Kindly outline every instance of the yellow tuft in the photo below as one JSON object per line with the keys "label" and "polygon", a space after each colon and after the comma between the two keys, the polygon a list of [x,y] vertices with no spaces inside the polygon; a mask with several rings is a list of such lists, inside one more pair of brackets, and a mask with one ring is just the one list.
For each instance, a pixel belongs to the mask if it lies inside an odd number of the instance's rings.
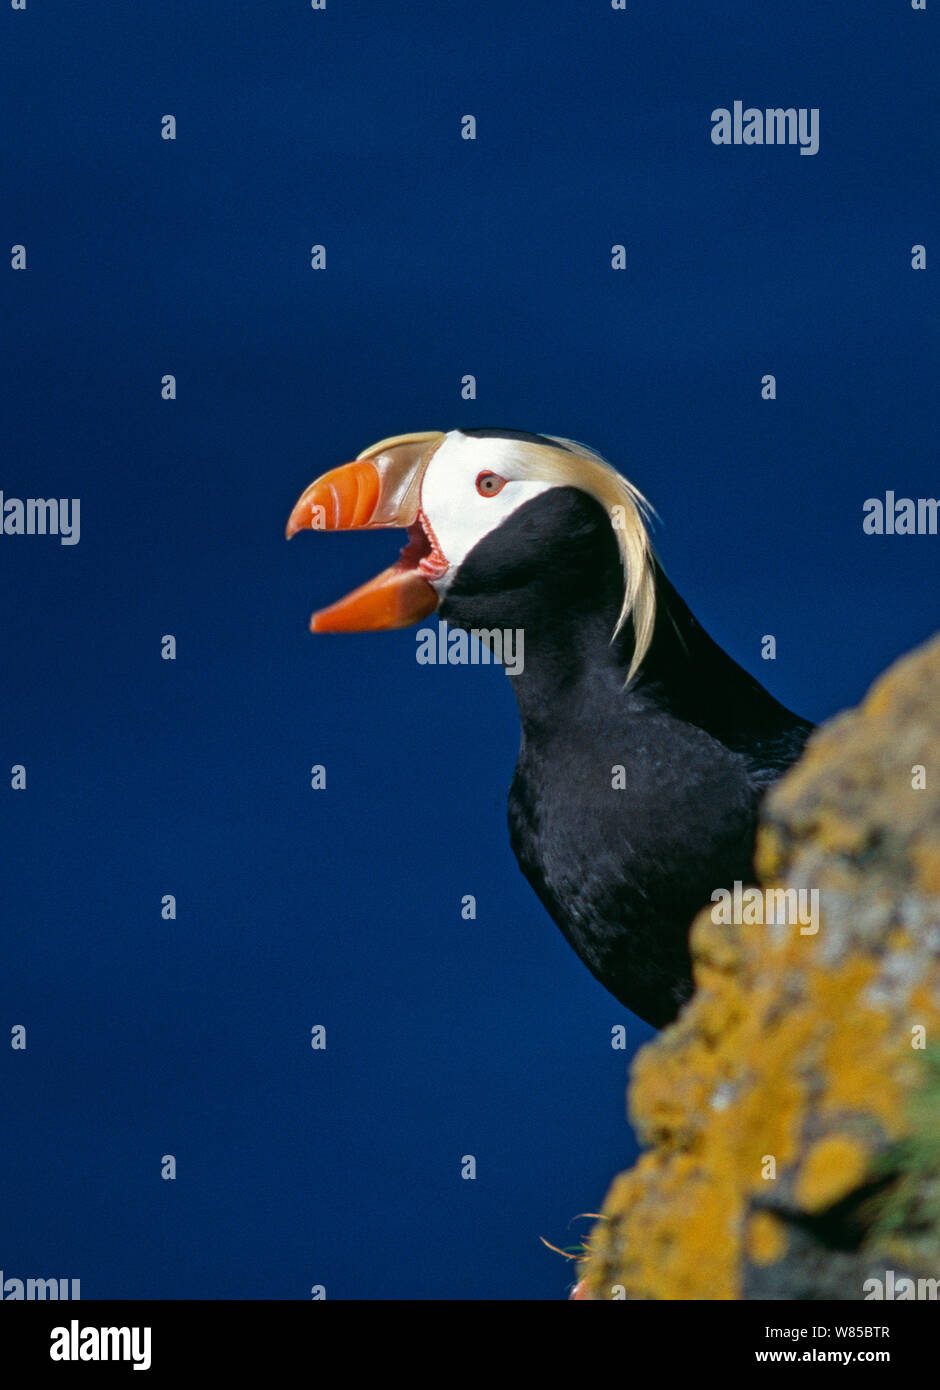
{"label": "yellow tuft", "polygon": [[[634,650],[625,684],[633,679],[650,647],[656,615],[654,560],[646,522],[654,511],[642,493],[613,468],[602,456],[581,443],[562,437],[545,435],[561,447],[504,439],[516,476],[580,489],[596,499],[606,510],[619,547],[624,574],[623,603],[611,638],[612,642],[629,618],[633,618]],[[391,436],[370,445],[357,456],[357,462],[402,445],[440,442],[446,437],[440,430]]]}
{"label": "yellow tuft", "polygon": [[519,441],[510,453],[517,476],[580,488],[596,499],[607,511],[620,551],[624,574],[624,594],[622,606],[611,640],[617,636],[628,619],[632,618],[634,633],[634,650],[627,677],[627,684],[634,677],[648,651],[652,638],[656,613],[654,559],[647,524],[653,509],[640,491],[620,474],[599,454],[579,442],[556,436],[546,436],[560,444],[559,448]]}

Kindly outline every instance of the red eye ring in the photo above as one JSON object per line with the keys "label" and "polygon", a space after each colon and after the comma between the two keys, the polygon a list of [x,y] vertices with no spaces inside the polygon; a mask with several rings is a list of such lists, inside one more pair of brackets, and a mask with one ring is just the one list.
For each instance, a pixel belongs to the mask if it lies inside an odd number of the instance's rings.
{"label": "red eye ring", "polygon": [[489,498],[496,496],[502,490],[506,483],[506,479],[490,471],[482,471],[476,478],[476,489],[481,496]]}

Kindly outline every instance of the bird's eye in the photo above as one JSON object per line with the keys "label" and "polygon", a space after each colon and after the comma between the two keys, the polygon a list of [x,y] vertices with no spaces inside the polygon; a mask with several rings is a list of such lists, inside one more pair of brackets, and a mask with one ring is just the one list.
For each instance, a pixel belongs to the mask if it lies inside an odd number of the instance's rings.
{"label": "bird's eye", "polygon": [[507,480],[496,474],[491,472],[484,471],[479,474],[476,481],[476,487],[479,494],[485,497],[491,497],[497,495],[505,485]]}

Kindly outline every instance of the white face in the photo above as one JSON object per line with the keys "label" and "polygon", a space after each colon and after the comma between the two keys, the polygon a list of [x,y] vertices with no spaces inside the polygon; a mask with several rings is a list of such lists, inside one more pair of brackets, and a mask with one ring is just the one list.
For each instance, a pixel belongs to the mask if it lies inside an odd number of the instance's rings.
{"label": "white face", "polygon": [[511,439],[466,436],[459,431],[450,431],[433,455],[424,474],[421,490],[421,508],[435,534],[449,568],[440,579],[431,581],[440,594],[447,590],[456,569],[476,544],[499,526],[518,508],[550,488],[554,484],[513,476],[513,454],[518,445]]}

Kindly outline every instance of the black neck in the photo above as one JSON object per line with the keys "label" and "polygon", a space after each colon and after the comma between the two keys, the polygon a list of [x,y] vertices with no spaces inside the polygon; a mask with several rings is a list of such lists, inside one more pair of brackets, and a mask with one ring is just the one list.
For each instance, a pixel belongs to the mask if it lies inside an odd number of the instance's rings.
{"label": "black neck", "polygon": [[[441,617],[461,627],[514,629],[524,634],[524,667],[512,680],[525,736],[560,733],[573,722],[633,718],[655,709],[703,729],[731,749],[740,750],[769,765],[792,760],[794,742],[802,743],[811,726],[784,708],[706,634],[655,560],[656,614],[652,641],[637,674],[626,684],[635,644],[631,620],[613,637],[623,598],[623,575],[620,554],[607,516],[594,501],[571,489],[557,489],[522,510],[465,563],[441,610]],[[513,570],[513,557],[531,547],[534,527],[545,561],[533,569]]]}

